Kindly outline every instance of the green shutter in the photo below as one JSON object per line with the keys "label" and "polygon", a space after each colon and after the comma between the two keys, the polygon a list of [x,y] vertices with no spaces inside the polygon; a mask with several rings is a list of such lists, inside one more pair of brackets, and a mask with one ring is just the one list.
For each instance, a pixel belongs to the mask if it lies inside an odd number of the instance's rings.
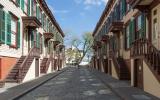
{"label": "green shutter", "polygon": [[2,42],[1,38],[2,32],[2,23],[3,17],[2,16],[3,12],[1,8],[0,9],[0,42]]}
{"label": "green shutter", "polygon": [[129,34],[130,32],[129,37],[129,43],[131,46],[132,43],[135,39],[134,35],[135,37],[135,20],[131,20],[133,21],[130,21],[129,30]]}
{"label": "green shutter", "polygon": [[31,2],[32,1],[28,0],[28,14],[30,17],[30,6]]}
{"label": "green shutter", "polygon": [[122,15],[124,16],[126,12],[126,0],[122,0]]}
{"label": "green shutter", "polygon": [[21,0],[21,8],[24,12],[24,0]]}
{"label": "green shutter", "polygon": [[20,48],[20,21],[18,21],[18,28],[17,41],[17,47]]}
{"label": "green shutter", "polygon": [[36,40],[36,44],[39,49],[40,43],[40,33],[37,32]]}
{"label": "green shutter", "polygon": [[41,21],[42,25],[42,29],[43,27],[43,22],[44,18],[43,17],[43,13],[42,15],[42,23]]}
{"label": "green shutter", "polygon": [[0,41],[3,43],[5,43],[5,13],[1,8],[0,10]]}
{"label": "green shutter", "polygon": [[34,45],[34,32],[32,30],[31,35],[31,47],[35,46]]}
{"label": "green shutter", "polygon": [[7,17],[7,44],[10,45],[11,43],[11,16],[8,12]]}
{"label": "green shutter", "polygon": [[34,5],[33,4],[34,0],[31,0],[31,14],[33,17],[33,13]]}
{"label": "green shutter", "polygon": [[143,37],[145,37],[146,27],[145,14],[142,14],[142,15],[141,19],[142,17],[141,22],[142,20],[141,25],[142,23],[141,27],[142,25],[141,29],[142,29],[141,33],[141,37],[145,38]]}
{"label": "green shutter", "polygon": [[39,20],[39,13],[40,13],[38,5],[36,7],[36,16]]}
{"label": "green shutter", "polygon": [[16,2],[20,7],[20,0],[16,0]]}

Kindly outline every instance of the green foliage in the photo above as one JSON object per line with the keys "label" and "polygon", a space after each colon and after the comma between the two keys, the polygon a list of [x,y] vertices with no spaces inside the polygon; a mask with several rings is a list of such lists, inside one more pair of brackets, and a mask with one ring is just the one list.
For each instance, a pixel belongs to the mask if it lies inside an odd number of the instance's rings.
{"label": "green foliage", "polygon": [[79,53],[80,55],[81,53],[80,59],[79,57],[78,61],[79,59],[78,64],[82,61],[84,57],[91,54],[92,52],[91,46],[93,45],[93,38],[91,33],[89,32],[85,33],[84,32],[84,36],[83,34],[82,39],[78,38],[73,38],[71,42],[71,45],[76,48]]}

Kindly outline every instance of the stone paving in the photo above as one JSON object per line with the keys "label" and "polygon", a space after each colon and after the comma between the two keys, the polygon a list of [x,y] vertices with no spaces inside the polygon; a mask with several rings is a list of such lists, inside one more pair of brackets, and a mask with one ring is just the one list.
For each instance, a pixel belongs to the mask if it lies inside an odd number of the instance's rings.
{"label": "stone paving", "polygon": [[[75,67],[70,67],[65,70],[61,72],[58,72],[61,74],[56,73],[52,73],[50,74],[33,81],[17,86],[7,90],[7,92],[1,93],[0,96],[0,100],[160,100],[152,95],[149,94],[139,89],[130,86],[128,82],[124,81],[120,81],[116,79],[115,79],[108,75],[102,72],[98,71],[94,69],[90,69],[83,67],[79,69]],[[43,83],[42,82],[44,83],[39,86],[38,86],[32,90],[27,92],[23,92],[39,83]],[[20,94],[21,96],[18,98],[12,98],[15,96]],[[50,79],[47,81],[45,80]]]}
{"label": "stone paving", "polygon": [[92,74],[93,74],[99,79],[113,91],[123,99],[126,100],[160,100],[160,98],[158,98],[148,93],[147,93],[140,89],[130,86],[130,82],[128,81],[121,81],[114,78],[109,75],[106,74],[97,70],[93,69],[89,69]]}
{"label": "stone paving", "polygon": [[120,100],[122,99],[118,96],[110,89],[98,79],[87,69],[85,68],[76,69],[78,68],[73,68],[71,69],[70,69],[44,84],[36,89],[20,98],[18,99],[21,100]]}

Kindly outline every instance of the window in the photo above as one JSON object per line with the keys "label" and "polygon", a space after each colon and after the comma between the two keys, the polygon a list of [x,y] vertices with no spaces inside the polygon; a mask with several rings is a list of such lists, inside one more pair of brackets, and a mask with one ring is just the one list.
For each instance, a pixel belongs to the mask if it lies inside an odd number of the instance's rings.
{"label": "window", "polygon": [[136,23],[137,23],[136,27],[137,25],[136,30],[137,31],[141,30],[142,26],[142,22],[141,24],[142,20],[142,16],[140,16],[142,15],[138,16]]}
{"label": "window", "polygon": [[158,26],[157,19],[156,17],[153,21],[153,37],[152,38],[153,40],[158,38]]}
{"label": "window", "polygon": [[33,2],[32,7],[32,12],[33,16],[37,17],[36,16],[36,1],[34,0],[32,0],[32,4]]}
{"label": "window", "polygon": [[129,12],[131,8],[131,7],[127,2],[127,12]]}
{"label": "window", "polygon": [[125,36],[126,41],[125,39],[125,45],[127,46],[125,46],[127,50],[130,46],[130,29],[129,24],[126,28],[126,36],[125,34],[126,38]]}
{"label": "window", "polygon": [[40,10],[39,15],[39,19],[42,24],[42,9],[39,8],[39,12]]}
{"label": "window", "polygon": [[40,34],[40,52],[42,55],[43,51],[43,44],[42,39],[42,37],[43,39],[42,34]]}
{"label": "window", "polygon": [[141,38],[145,36],[145,24],[146,26],[145,20],[145,16],[146,15],[143,14],[139,15],[136,19],[136,39],[137,39]]}
{"label": "window", "polygon": [[28,0],[24,0],[24,10],[26,14],[28,10]]}
{"label": "window", "polygon": [[11,20],[11,45],[15,47],[16,47],[16,40],[17,32],[18,20],[16,18],[12,17]]}

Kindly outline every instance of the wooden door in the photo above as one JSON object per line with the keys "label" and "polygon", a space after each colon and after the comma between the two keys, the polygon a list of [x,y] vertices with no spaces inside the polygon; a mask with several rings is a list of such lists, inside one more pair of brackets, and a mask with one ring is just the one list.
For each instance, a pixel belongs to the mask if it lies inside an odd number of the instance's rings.
{"label": "wooden door", "polygon": [[103,67],[105,68],[103,68],[105,73],[108,73],[108,59],[104,59],[103,63]]}
{"label": "wooden door", "polygon": [[112,62],[113,61],[109,60],[109,74],[112,75]]}
{"label": "wooden door", "polygon": [[39,75],[39,58],[36,58],[35,65],[35,70],[36,68],[35,73],[36,73],[35,76],[36,77],[40,76]]}
{"label": "wooden door", "polygon": [[134,81],[135,79],[134,83],[135,87],[137,87],[143,89],[143,65],[142,60],[138,59],[136,59],[134,63],[134,69],[135,67],[134,72],[135,72],[134,75]]}

